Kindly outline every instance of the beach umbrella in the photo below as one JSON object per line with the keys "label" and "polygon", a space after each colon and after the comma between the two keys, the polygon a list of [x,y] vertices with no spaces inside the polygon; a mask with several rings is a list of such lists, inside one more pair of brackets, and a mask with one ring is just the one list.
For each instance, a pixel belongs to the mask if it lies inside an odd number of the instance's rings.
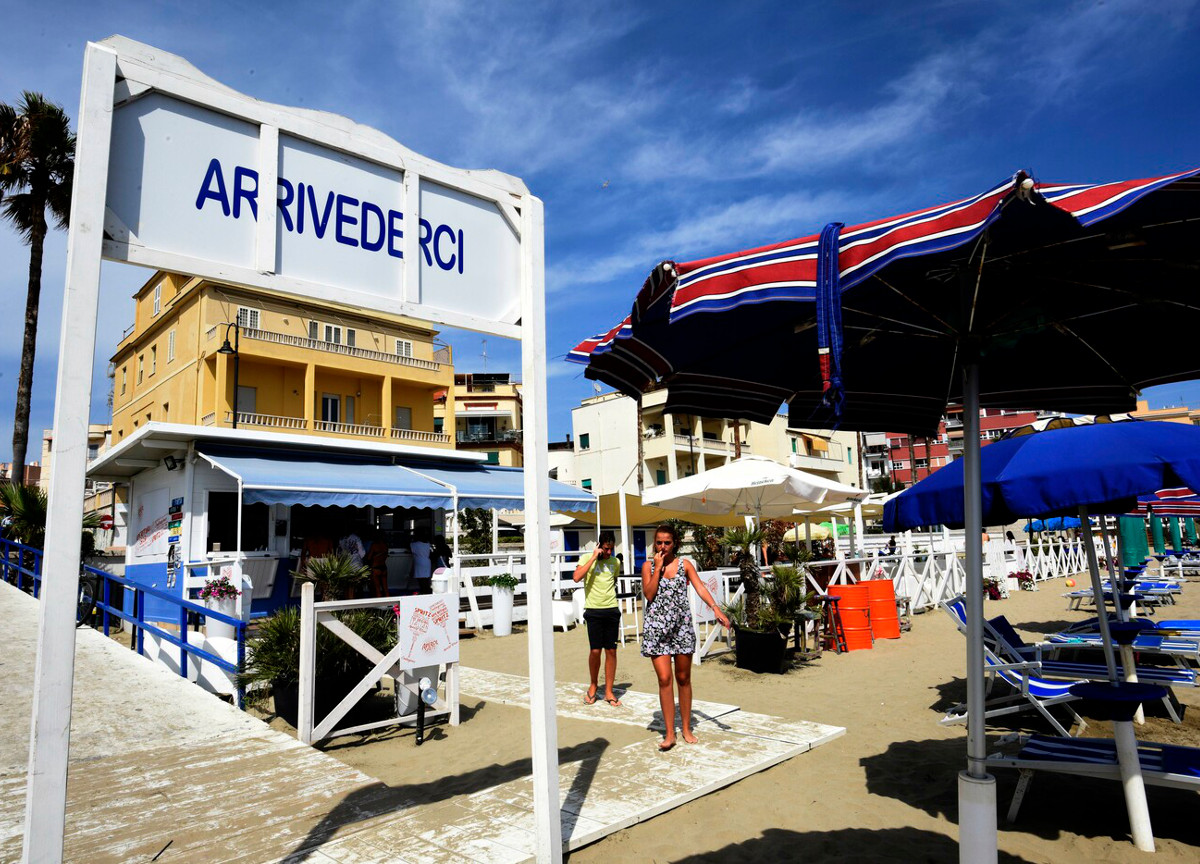
{"label": "beach umbrella", "polygon": [[1182,540],[1178,516],[1168,516],[1167,519],[1169,533],[1171,540],[1171,549],[1178,551],[1182,549]]}
{"label": "beach umbrella", "polygon": [[803,505],[825,505],[848,501],[862,500],[867,494],[864,490],[788,467],[766,457],[751,455],[733,460],[716,468],[645,490],[642,499],[643,503],[665,509],[689,513],[720,515],[735,514],[753,516],[760,521],[764,518],[790,518]]}
{"label": "beach umbrella", "polygon": [[[820,527],[826,531],[828,536],[832,536],[835,530],[835,526],[830,522],[820,522]],[[846,536],[849,532],[849,526],[844,524],[838,524],[836,527],[836,534],[839,536]]]}
{"label": "beach umbrella", "polygon": [[[1136,509],[1127,515],[1137,515],[1144,518],[1152,512],[1161,516],[1192,516],[1200,513],[1200,497],[1191,489],[1184,486],[1170,489],[1163,489],[1149,495],[1139,496]],[[1194,525],[1190,530],[1194,533]]]}
{"label": "beach umbrella", "polygon": [[[968,712],[981,718],[985,696],[983,632],[981,509],[978,479],[979,407],[1040,408],[1082,413],[1132,410],[1141,387],[1198,377],[1200,366],[1184,340],[1161,340],[1153,352],[1126,334],[1200,324],[1200,306],[1193,302],[1195,273],[1200,257],[1200,186],[1191,172],[1108,184],[1040,183],[1023,172],[979,195],[937,207],[845,228],[832,222],[818,235],[683,264],[667,261],[655,268],[622,326],[574,348],[569,359],[588,364],[586,374],[633,395],[653,385],[667,385],[666,410],[769,422],[781,402],[788,402],[792,425],[933,433],[948,402],[963,403],[968,590]],[[971,861],[996,860],[995,786],[986,769],[986,741],[982,723],[968,724],[968,768],[960,777],[960,858]]]}
{"label": "beach umbrella", "polygon": [[[1170,423],[1124,422],[1111,424],[1071,426],[1002,440],[982,449],[979,466],[980,501],[985,522],[1005,521],[1005,515],[1018,514],[1044,517],[1076,508],[1081,525],[1090,511],[1102,514],[1127,512],[1137,497],[1166,487],[1195,486],[1200,480],[1200,428]],[[957,461],[900,493],[885,505],[884,530],[895,531],[934,521],[956,527],[963,523],[964,472]],[[1131,755],[1119,752],[1132,833],[1139,848],[1154,847],[1149,818],[1135,747]],[[1089,537],[1085,547],[1110,681],[1117,681],[1114,649],[1095,548]],[[1132,680],[1133,652],[1128,647],[1122,649],[1123,667],[1128,680]],[[1123,617],[1116,583],[1111,588],[1118,616]]]}
{"label": "beach umbrella", "polygon": [[1189,543],[1195,544],[1197,541],[1195,522],[1194,518],[1189,516],[1186,520],[1186,536]]}
{"label": "beach umbrella", "polygon": [[1165,541],[1161,518],[1155,513],[1151,512],[1149,519],[1151,536],[1153,547],[1156,554],[1163,554],[1165,551]]}
{"label": "beach umbrella", "polygon": [[1121,552],[1121,566],[1126,567],[1137,566],[1145,561],[1149,554],[1145,520],[1141,517],[1122,516],[1118,519],[1119,545]]}

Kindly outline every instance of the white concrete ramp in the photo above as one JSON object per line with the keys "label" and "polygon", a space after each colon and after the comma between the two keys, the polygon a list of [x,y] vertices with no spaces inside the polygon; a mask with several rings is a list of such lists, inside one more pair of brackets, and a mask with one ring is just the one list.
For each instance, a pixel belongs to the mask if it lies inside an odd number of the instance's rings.
{"label": "white concrete ramp", "polygon": [[[533,847],[532,780],[527,777],[437,803],[425,804],[271,728],[91,630],[78,630],[65,860],[101,864],[109,862],[326,862],[531,862]],[[645,741],[559,766],[564,842],[572,850],[791,758],[844,733],[840,728],[751,714],[725,704],[697,702],[695,730],[701,742],[658,753],[661,726],[656,695],[626,692],[623,707],[582,705],[577,686],[562,685],[558,693],[559,714],[586,720],[632,724],[648,729]],[[0,656],[0,861],[16,861],[20,854],[38,603],[9,585],[0,582],[0,613],[6,625],[6,645]],[[464,668],[462,692],[494,702],[527,706],[527,679]]]}

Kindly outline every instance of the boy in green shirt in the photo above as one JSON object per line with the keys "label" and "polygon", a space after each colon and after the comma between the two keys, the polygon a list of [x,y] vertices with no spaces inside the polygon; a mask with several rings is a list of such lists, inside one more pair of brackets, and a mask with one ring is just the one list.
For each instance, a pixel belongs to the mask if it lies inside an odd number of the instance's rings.
{"label": "boy in green shirt", "polygon": [[619,574],[620,563],[613,555],[615,540],[612,531],[602,531],[599,536],[597,545],[592,554],[578,565],[573,574],[574,581],[584,583],[585,601],[584,619],[588,629],[590,686],[584,698],[585,705],[597,702],[598,679],[602,650],[605,656],[605,701],[614,707],[621,704],[613,691],[616,667],[616,647],[621,617],[616,598],[616,580]]}

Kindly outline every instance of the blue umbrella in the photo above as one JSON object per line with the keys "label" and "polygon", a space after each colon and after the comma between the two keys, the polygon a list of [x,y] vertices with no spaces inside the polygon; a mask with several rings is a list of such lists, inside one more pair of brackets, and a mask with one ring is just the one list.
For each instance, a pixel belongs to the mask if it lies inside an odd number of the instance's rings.
{"label": "blue umbrella", "polygon": [[[1026,517],[1060,516],[1077,512],[1082,505],[1094,513],[1124,514],[1136,509],[1138,497],[1171,487],[1191,487],[1200,480],[1200,428],[1183,424],[1134,421],[1056,429],[994,442],[981,450],[983,523],[1004,524]],[[884,531],[893,532],[929,524],[963,526],[963,464],[959,459],[884,503]],[[1043,530],[1056,530],[1048,524]]]}
{"label": "blue umbrella", "polygon": [[1025,526],[1024,531],[1029,532],[1054,531],[1081,528],[1081,522],[1078,517],[1053,517],[1043,520],[1041,519],[1033,520]]}

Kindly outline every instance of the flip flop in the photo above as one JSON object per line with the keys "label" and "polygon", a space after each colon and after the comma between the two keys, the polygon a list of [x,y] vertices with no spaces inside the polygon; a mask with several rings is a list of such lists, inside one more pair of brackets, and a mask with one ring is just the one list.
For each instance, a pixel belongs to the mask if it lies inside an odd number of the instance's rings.
{"label": "flip flop", "polygon": [[606,698],[605,700],[610,706],[617,707],[623,706],[619,699],[615,698]]}
{"label": "flip flop", "polygon": [[595,692],[590,692],[583,697],[583,703],[587,705],[591,705],[595,704],[598,699],[598,694]]}

